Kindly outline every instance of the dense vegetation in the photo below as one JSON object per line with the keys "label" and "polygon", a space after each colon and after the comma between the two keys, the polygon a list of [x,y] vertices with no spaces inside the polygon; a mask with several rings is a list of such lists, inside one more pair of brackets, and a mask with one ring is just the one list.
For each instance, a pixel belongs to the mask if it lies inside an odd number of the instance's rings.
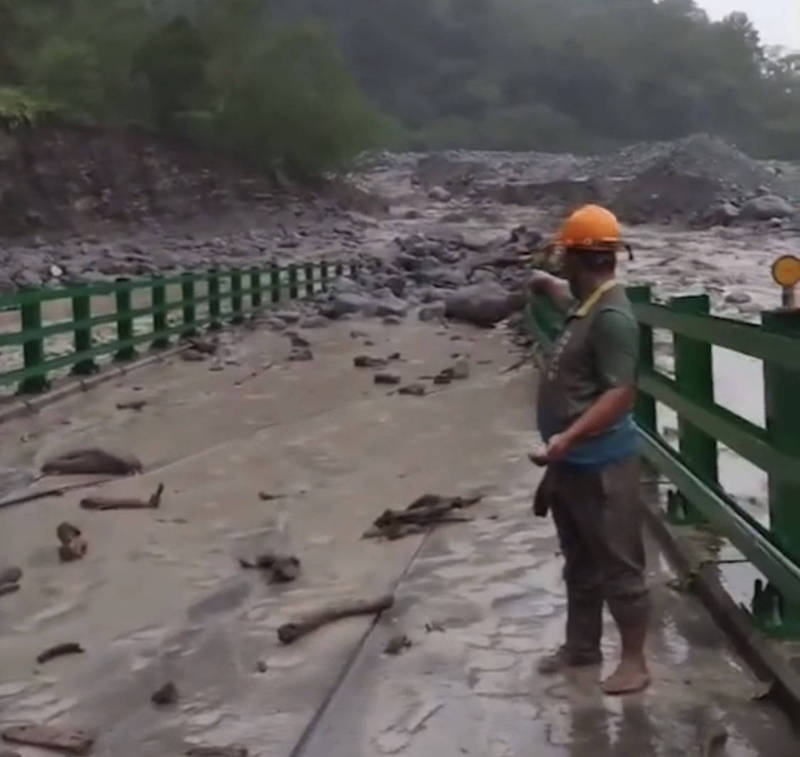
{"label": "dense vegetation", "polygon": [[766,50],[746,16],[737,13],[716,24],[688,0],[272,0],[0,0],[0,120],[17,125],[52,115],[105,123],[136,123],[236,153],[264,167],[279,164],[304,175],[336,164],[378,140],[393,146],[595,150],[634,140],[671,138],[702,130],[721,134],[756,154],[800,158],[800,57]]}

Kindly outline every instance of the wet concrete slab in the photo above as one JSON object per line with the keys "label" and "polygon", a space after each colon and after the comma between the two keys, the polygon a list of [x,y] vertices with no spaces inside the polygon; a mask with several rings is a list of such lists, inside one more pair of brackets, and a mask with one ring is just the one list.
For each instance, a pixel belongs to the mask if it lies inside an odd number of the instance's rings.
{"label": "wet concrete slab", "polygon": [[[536,658],[560,643],[565,616],[565,600],[560,578],[560,563],[550,523],[532,519],[524,485],[490,504],[500,517],[495,521],[479,521],[432,534],[400,588],[398,608],[382,618],[302,754],[308,757],[424,756],[436,754],[577,757],[669,755],[797,755],[800,744],[787,719],[770,705],[751,700],[764,688],[746,670],[702,606],[695,599],[666,587],[672,573],[654,544],[649,549],[649,578],[655,605],[648,648],[654,683],[645,694],[620,698],[603,697],[597,681],[610,670],[617,653],[617,638],[610,620],[606,622],[604,669],[580,670],[565,676],[543,677],[535,669]],[[404,632],[414,644],[398,658],[382,654],[388,639]],[[718,734],[725,734],[726,744],[717,751],[704,751]],[[521,468],[516,475],[521,483],[527,474]]]}
{"label": "wet concrete slab", "polygon": [[[292,364],[286,336],[244,331],[227,346],[224,361],[194,364],[174,358],[4,425],[0,461],[15,489],[48,455],[77,446],[105,446],[138,454],[145,474],[0,510],[2,560],[24,568],[21,591],[0,599],[0,725],[32,721],[87,727],[98,734],[94,755],[142,757],[182,754],[187,743],[244,744],[253,756],[406,754],[415,755],[685,754],[720,722],[729,730],[729,754],[789,756],[796,745],[780,712],[747,699],[758,688],[699,606],[660,587],[652,643],[656,684],[647,695],[627,701],[602,699],[592,678],[539,680],[534,673],[535,656],[559,642],[565,604],[552,525],[529,517],[530,496],[540,474],[525,458],[533,437],[531,410],[535,379],[528,368],[506,374],[511,357],[504,334],[410,323],[401,326],[347,323],[308,333],[316,360]],[[479,487],[488,495],[471,513],[475,521],[394,542],[363,541],[360,536],[383,509],[404,506],[422,493],[460,494]],[[400,579],[396,608],[373,629],[370,617],[334,623],[288,648],[277,643],[276,628],[293,615],[337,599],[391,591]],[[236,558],[269,548],[294,552],[304,562],[301,578],[288,586],[269,585],[257,572],[241,571]],[[373,371],[353,368],[355,354],[385,355],[402,353],[392,367],[407,382],[423,380],[432,391],[427,397],[407,397],[373,383]],[[77,504],[89,491],[111,496],[148,496],[160,481],[166,486],[162,509],[149,512],[87,513]],[[61,565],[56,556],[55,527],[65,518],[84,529],[90,553],[79,563]],[[469,379],[438,388],[426,379],[452,363],[456,355],[470,354],[472,370]],[[34,657],[46,647],[67,641],[81,642],[87,653],[37,666]],[[180,693],[175,706],[156,709],[149,695],[170,679]],[[414,644],[399,658],[382,655],[388,639],[405,632]],[[149,400],[141,411],[119,411],[115,404],[135,396]],[[668,575],[662,559],[655,556],[653,582],[662,584]],[[315,718],[331,693],[334,701],[317,724]]]}
{"label": "wet concrete slab", "polygon": [[[10,469],[38,465],[47,455],[77,446],[107,446],[136,453],[145,464],[145,474],[3,510],[2,559],[23,567],[22,590],[0,602],[0,636],[4,650],[0,684],[1,723],[54,722],[87,728],[99,734],[94,755],[148,755],[181,754],[186,743],[243,743],[256,755],[289,755],[372,624],[368,617],[337,623],[288,648],[278,644],[275,628],[293,615],[340,598],[376,594],[392,589],[420,545],[420,536],[388,544],[361,540],[361,535],[386,507],[402,507],[424,492],[458,493],[480,486],[503,486],[497,462],[510,454],[520,459],[526,448],[513,418],[530,403],[530,381],[522,375],[500,375],[510,360],[502,333],[482,335],[414,324],[382,330],[369,325],[345,324],[311,336],[317,360],[288,364],[287,338],[258,333],[242,336],[237,363],[220,372],[174,360],[43,410],[37,417],[6,423],[2,463]],[[448,366],[456,353],[472,352],[473,376],[427,397],[406,397],[374,384],[372,372],[353,368],[356,353],[389,354],[399,351],[406,357],[392,365],[409,382]],[[267,548],[294,551],[304,563],[301,579],[287,587],[268,585],[258,573],[240,570],[236,557]],[[167,486],[160,511],[91,513],[79,509],[79,498],[97,490],[108,496],[147,496],[160,481]],[[66,566],[57,562],[55,528],[65,518],[82,528],[90,544],[86,559]],[[38,666],[34,657],[46,647],[66,641],[81,642],[87,653]],[[150,694],[169,679],[180,692],[176,706],[155,710]],[[118,411],[115,403],[133,393],[150,399],[140,412]],[[266,362],[275,367],[252,376]],[[260,490],[276,498],[262,502]]]}

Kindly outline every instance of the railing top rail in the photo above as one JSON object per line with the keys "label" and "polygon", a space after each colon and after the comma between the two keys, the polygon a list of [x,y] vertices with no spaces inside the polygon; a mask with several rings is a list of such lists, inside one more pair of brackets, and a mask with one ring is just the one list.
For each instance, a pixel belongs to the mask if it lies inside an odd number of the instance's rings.
{"label": "railing top rail", "polygon": [[639,303],[633,302],[634,313],[640,322],[654,328],[663,328],[684,336],[716,346],[723,347],[756,358],[800,370],[800,340],[788,336],[766,332],[758,325],[710,315],[679,313],[664,305]]}

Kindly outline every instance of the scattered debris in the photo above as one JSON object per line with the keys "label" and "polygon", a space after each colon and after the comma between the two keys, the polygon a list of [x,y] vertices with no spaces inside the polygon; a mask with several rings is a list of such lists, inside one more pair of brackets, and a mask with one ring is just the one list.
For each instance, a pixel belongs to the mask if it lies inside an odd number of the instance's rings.
{"label": "scattered debris", "polygon": [[406,648],[411,648],[412,643],[406,634],[401,634],[390,639],[384,650],[384,654],[396,656],[401,654]]}
{"label": "scattered debris", "polygon": [[417,382],[403,386],[398,389],[398,394],[402,395],[417,396],[424,396],[428,393],[425,385]]}
{"label": "scattered debris", "polygon": [[20,581],[23,575],[23,571],[19,567],[11,566],[0,570],[0,587],[3,587],[7,585],[19,584]]}
{"label": "scattered debris", "polygon": [[314,358],[312,351],[308,348],[294,348],[287,359],[291,362],[305,362],[313,360]]}
{"label": "scattered debris", "polygon": [[248,757],[249,754],[248,749],[242,746],[233,745],[231,746],[218,747],[212,746],[197,746],[188,748],[185,754],[189,757]]}
{"label": "scattered debris", "polygon": [[412,502],[404,511],[387,510],[375,520],[373,527],[365,533],[363,538],[383,538],[394,540],[427,531],[431,526],[442,523],[469,522],[471,518],[454,514],[454,511],[459,511],[475,504],[482,499],[482,494],[465,498],[459,497],[444,498],[438,495],[427,494]]}
{"label": "scattered debris", "polygon": [[84,509],[90,510],[101,511],[128,509],[156,509],[160,507],[164,487],[163,483],[159,483],[157,490],[154,493],[147,501],[131,498],[88,497],[81,500],[80,506]]}
{"label": "scattered debris", "polygon": [[61,562],[69,562],[81,559],[85,556],[88,550],[88,542],[82,535],[81,530],[75,526],[67,522],[62,522],[56,529],[57,537],[61,543],[58,551]]}
{"label": "scattered debris", "polygon": [[129,410],[140,411],[143,407],[147,405],[147,400],[133,400],[135,401],[121,402],[116,404],[116,408],[119,410]]}
{"label": "scattered debris", "polygon": [[696,583],[698,576],[696,572],[692,571],[682,576],[673,578],[666,582],[667,588],[679,593],[692,593],[695,589]]}
{"label": "scattered debris", "polygon": [[394,595],[388,594],[373,600],[357,600],[347,601],[321,609],[282,625],[278,629],[278,637],[281,643],[288,645],[323,626],[343,618],[364,615],[376,615],[392,607],[394,603]]}
{"label": "scattered debris", "polygon": [[192,338],[188,342],[192,350],[194,350],[199,353],[207,355],[216,355],[219,346],[218,342],[211,340],[204,340],[196,338]]}
{"label": "scattered debris", "polygon": [[143,468],[142,464],[134,455],[122,457],[97,448],[89,448],[68,452],[46,461],[42,466],[41,470],[44,475],[101,474],[128,475],[142,472]]}
{"label": "scattered debris", "polygon": [[444,633],[446,630],[444,624],[440,622],[436,621],[432,621],[425,624],[425,629],[427,633],[431,633],[435,632]]}
{"label": "scattered debris", "polygon": [[386,366],[388,361],[386,359],[374,357],[366,355],[359,355],[354,358],[353,362],[355,368],[382,368]]}
{"label": "scattered debris", "polygon": [[189,348],[181,352],[181,359],[186,362],[198,362],[205,361],[207,357],[207,354],[193,348]]}
{"label": "scattered debris", "polygon": [[45,650],[37,656],[37,663],[43,664],[55,658],[66,655],[81,654],[85,652],[80,644],[72,642],[60,644]]}
{"label": "scattered debris", "polygon": [[309,348],[312,345],[309,341],[295,332],[287,332],[287,336],[289,336],[292,348],[299,349]]}
{"label": "scattered debris", "polygon": [[157,706],[165,706],[173,704],[178,700],[178,693],[177,688],[174,683],[170,681],[154,692],[151,697],[152,703]]}
{"label": "scattered debris", "polygon": [[2,733],[2,738],[10,743],[43,748],[78,755],[84,755],[88,753],[95,740],[84,731],[47,725],[19,725],[6,728]]}
{"label": "scattered debris", "polygon": [[0,596],[18,592],[21,586],[17,583],[7,583],[5,584],[0,584]]}
{"label": "scattered debris", "polygon": [[775,681],[770,681],[766,682],[762,682],[759,688],[754,692],[750,698],[751,701],[759,701],[761,702],[774,700],[777,694],[777,687]]}
{"label": "scattered debris", "polygon": [[377,373],[374,377],[374,383],[380,385],[396,385],[400,383],[401,379],[399,375],[392,373]]}
{"label": "scattered debris", "polygon": [[702,757],[716,757],[725,746],[728,740],[728,733],[725,727],[721,725],[717,725],[713,729],[704,739]]}
{"label": "scattered debris", "polygon": [[268,667],[267,663],[263,660],[259,660],[256,665],[256,672],[263,674],[268,671]]}
{"label": "scattered debris", "polygon": [[271,575],[271,580],[276,583],[288,583],[296,580],[300,572],[301,564],[300,559],[293,555],[278,555],[271,553],[265,553],[258,556],[252,561],[244,558],[239,559],[240,567],[247,569],[260,569],[269,571]]}
{"label": "scattered debris", "polygon": [[285,498],[289,495],[283,494],[275,494],[264,491],[259,491],[258,496],[261,501],[272,501]]}

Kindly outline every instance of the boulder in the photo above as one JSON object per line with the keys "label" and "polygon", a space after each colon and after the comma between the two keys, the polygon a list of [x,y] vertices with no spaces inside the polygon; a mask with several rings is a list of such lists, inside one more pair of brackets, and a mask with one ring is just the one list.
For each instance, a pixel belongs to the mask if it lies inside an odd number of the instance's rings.
{"label": "boulder", "polygon": [[451,193],[443,187],[439,186],[435,186],[430,190],[428,194],[429,198],[435,201],[440,202],[449,202],[452,197]]}
{"label": "boulder", "polygon": [[344,292],[334,294],[330,300],[321,310],[322,314],[329,318],[334,320],[350,314],[362,314],[367,316],[371,316],[377,313],[378,306],[376,301],[372,298],[356,293]]}
{"label": "boulder", "polygon": [[442,319],[445,315],[445,303],[441,302],[430,305],[423,306],[418,312],[418,319],[423,322],[428,322]]}
{"label": "boulder", "polygon": [[522,293],[510,293],[499,285],[488,282],[461,288],[448,297],[445,304],[445,313],[446,317],[478,326],[488,328],[505,319],[524,306],[525,299]]}
{"label": "boulder", "polygon": [[765,221],[769,221],[774,218],[784,218],[789,217],[795,214],[795,210],[791,204],[785,199],[777,195],[762,195],[748,200],[743,206],[741,212],[741,218],[745,220]]}

